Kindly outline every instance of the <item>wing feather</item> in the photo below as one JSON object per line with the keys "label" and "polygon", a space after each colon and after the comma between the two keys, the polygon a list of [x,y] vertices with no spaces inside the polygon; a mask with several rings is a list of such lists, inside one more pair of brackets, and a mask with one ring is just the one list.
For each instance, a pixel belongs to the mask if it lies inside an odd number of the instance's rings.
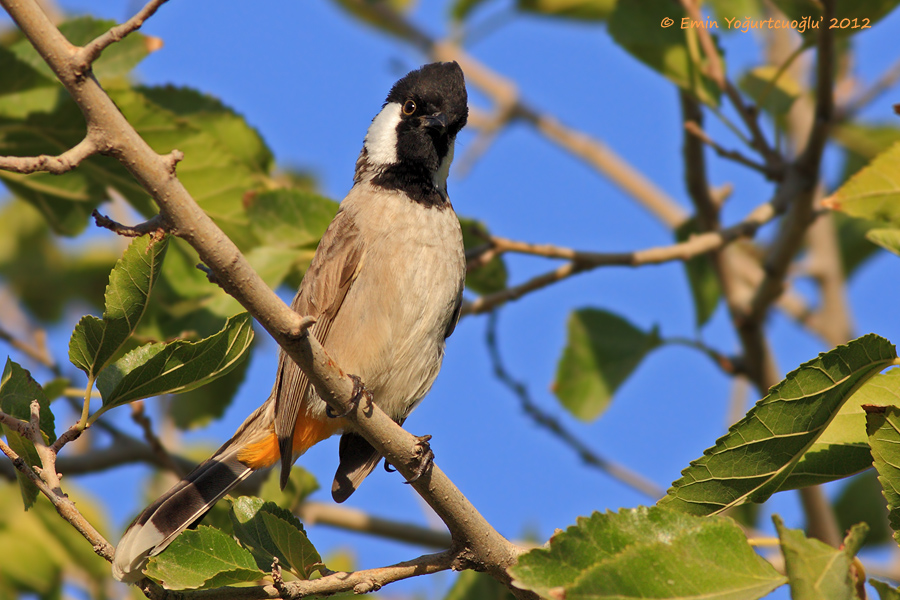
{"label": "wing feather", "polygon": [[[311,327],[311,332],[321,344],[325,344],[332,325],[351,286],[358,274],[364,260],[364,248],[359,229],[350,212],[341,209],[324,234],[311,264],[292,303],[292,309],[300,314],[315,317],[318,321]],[[309,380],[302,370],[281,350],[275,390],[275,432],[278,438],[281,461],[281,487],[285,488],[293,461],[293,436],[298,417],[309,388]]]}

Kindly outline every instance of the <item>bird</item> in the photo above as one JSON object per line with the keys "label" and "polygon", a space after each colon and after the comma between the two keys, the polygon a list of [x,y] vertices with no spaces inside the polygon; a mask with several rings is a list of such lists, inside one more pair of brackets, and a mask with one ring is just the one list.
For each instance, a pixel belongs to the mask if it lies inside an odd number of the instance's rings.
{"label": "bird", "polygon": [[[357,398],[364,394],[401,425],[431,389],[442,364],[446,341],[456,327],[462,302],[466,264],[460,223],[447,194],[447,179],[457,136],[469,117],[464,73],[456,61],[425,64],[400,78],[391,88],[380,111],[369,125],[355,168],[353,184],[320,241],[291,306],[297,313],[317,319],[310,330],[337,364],[354,378]],[[346,501],[382,458],[344,415],[334,414],[318,395],[305,374],[282,350],[279,355],[275,381],[268,399],[247,418],[229,441],[148,507],[131,523],[117,546],[112,568],[116,580],[138,581],[149,558],[162,552],[179,534],[202,518],[218,500],[253,472],[280,464],[280,487],[285,488],[293,462],[316,443],[340,432],[339,461],[331,492],[336,503]],[[416,478],[428,467],[428,460],[422,462]],[[433,458],[423,435],[427,459]]]}

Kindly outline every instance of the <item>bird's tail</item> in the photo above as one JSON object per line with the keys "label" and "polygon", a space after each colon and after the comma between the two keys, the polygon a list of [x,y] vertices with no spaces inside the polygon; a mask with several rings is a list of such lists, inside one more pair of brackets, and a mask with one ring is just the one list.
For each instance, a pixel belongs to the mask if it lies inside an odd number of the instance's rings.
{"label": "bird's tail", "polygon": [[[142,577],[141,573],[148,559],[163,551],[178,535],[208,512],[214,504],[256,469],[271,466],[279,458],[272,423],[271,413],[274,402],[265,403],[248,418],[231,439],[227,442],[209,459],[205,461],[143,511],[128,528],[117,546],[112,568],[114,577],[122,581],[134,581]],[[249,447],[268,446],[271,440],[275,452],[265,460],[248,461],[242,453]]]}

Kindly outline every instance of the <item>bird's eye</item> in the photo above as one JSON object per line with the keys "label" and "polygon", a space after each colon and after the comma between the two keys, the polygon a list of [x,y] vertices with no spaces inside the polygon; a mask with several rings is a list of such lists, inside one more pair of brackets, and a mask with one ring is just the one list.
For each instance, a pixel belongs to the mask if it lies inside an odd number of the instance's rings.
{"label": "bird's eye", "polygon": [[403,114],[408,116],[411,115],[415,112],[417,107],[415,102],[412,100],[407,100],[404,104],[402,108]]}

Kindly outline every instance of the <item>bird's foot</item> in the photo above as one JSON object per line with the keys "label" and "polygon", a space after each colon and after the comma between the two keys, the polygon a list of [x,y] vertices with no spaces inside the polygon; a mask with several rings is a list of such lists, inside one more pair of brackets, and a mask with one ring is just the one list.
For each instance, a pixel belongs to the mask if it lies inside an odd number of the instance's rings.
{"label": "bird's foot", "polygon": [[434,458],[434,454],[430,447],[429,441],[432,437],[431,435],[417,436],[416,449],[416,455],[414,459],[415,464],[413,476],[404,483],[410,484],[419,480],[433,464]]}
{"label": "bird's foot", "polygon": [[366,398],[367,406],[371,406],[373,402],[373,393],[367,388],[359,377],[352,374],[347,375],[353,380],[354,384],[353,394],[350,399],[348,407],[343,413],[335,413],[326,403],[325,413],[330,418],[341,418],[346,416],[357,407],[361,399]]}

